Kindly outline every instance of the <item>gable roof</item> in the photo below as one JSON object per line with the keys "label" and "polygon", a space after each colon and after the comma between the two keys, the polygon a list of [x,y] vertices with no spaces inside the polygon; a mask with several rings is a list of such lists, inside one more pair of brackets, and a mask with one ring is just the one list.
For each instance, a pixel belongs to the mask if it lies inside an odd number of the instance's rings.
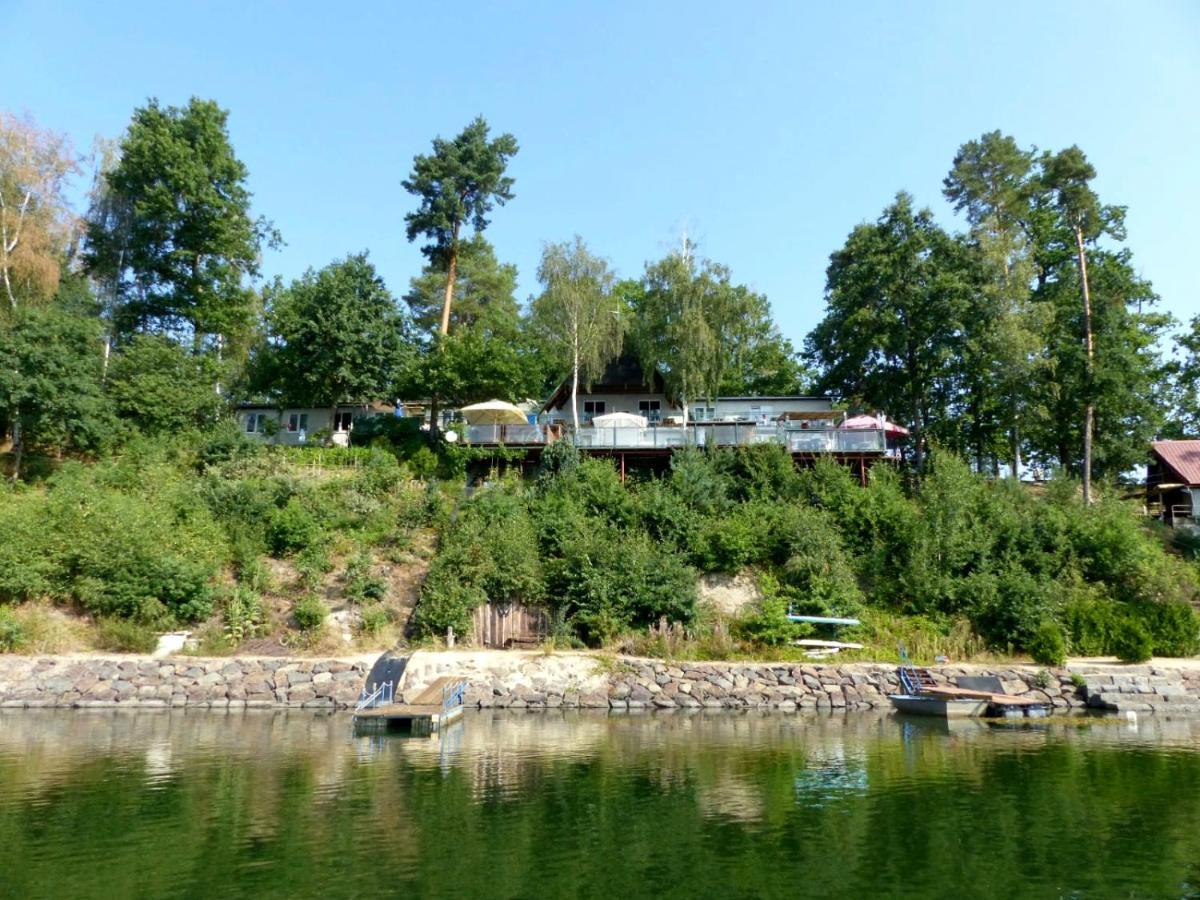
{"label": "gable roof", "polygon": [[[660,372],[654,371],[652,381],[648,386],[643,367],[633,355],[624,354],[609,363],[600,378],[594,380],[585,391],[584,385],[580,383],[580,394],[665,394],[665,383]],[[570,378],[563,381],[542,407],[543,412],[562,407],[570,400]]]}
{"label": "gable roof", "polygon": [[1172,480],[1191,486],[1200,485],[1200,440],[1165,440],[1152,442],[1151,448],[1153,455],[1157,457],[1172,476]]}

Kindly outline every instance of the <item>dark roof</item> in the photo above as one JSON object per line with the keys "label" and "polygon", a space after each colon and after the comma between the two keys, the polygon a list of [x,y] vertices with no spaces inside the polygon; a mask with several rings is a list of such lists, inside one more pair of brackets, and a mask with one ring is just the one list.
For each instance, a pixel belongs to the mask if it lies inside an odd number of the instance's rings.
{"label": "dark roof", "polygon": [[[634,356],[626,354],[615,359],[607,365],[602,376],[594,381],[585,389],[584,385],[580,384],[580,393],[595,394],[633,393],[638,394],[661,394],[665,392],[665,385],[661,374],[656,371],[651,384],[647,384],[644,369]],[[562,407],[568,402],[570,395],[570,378],[563,381],[541,408],[543,412]]]}
{"label": "dark roof", "polygon": [[1152,453],[1170,470],[1179,482],[1192,486],[1200,485],[1200,440],[1167,440],[1153,442],[1151,446]]}

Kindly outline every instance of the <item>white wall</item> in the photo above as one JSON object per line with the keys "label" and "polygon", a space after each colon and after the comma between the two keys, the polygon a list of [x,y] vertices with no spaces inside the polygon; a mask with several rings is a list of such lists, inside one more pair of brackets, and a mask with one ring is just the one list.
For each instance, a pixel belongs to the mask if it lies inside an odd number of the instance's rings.
{"label": "white wall", "polygon": [[[718,398],[715,404],[713,419],[718,421],[732,417],[741,420],[759,421],[776,419],[785,413],[814,412],[827,412],[832,410],[832,402],[825,398]],[[697,412],[710,405],[703,402],[689,404],[690,418],[700,420],[704,417]]]}
{"label": "white wall", "polygon": [[[287,445],[298,445],[312,442],[314,433],[324,429],[332,430],[334,412],[333,408],[286,408],[282,410],[267,407],[239,408],[237,419],[239,426],[247,436]],[[279,425],[279,431],[273,438],[262,431],[246,432],[248,417],[252,415],[264,415]],[[307,429],[303,432],[304,440],[301,440],[301,432],[288,430],[291,415],[307,415]],[[336,445],[347,445],[349,441],[348,431],[333,431],[332,442]],[[361,407],[339,407],[336,411],[358,415],[363,415]]]}
{"label": "white wall", "polygon": [[[586,394],[581,391],[578,400],[581,425],[585,420],[585,401],[601,401],[605,403],[604,413],[625,412],[637,415],[642,415],[638,402],[656,400],[660,402],[661,417],[674,416],[681,417],[683,413],[682,409],[669,403],[663,394]],[[573,418],[569,396],[561,408],[553,408],[540,417],[547,422],[560,419],[568,423]]]}

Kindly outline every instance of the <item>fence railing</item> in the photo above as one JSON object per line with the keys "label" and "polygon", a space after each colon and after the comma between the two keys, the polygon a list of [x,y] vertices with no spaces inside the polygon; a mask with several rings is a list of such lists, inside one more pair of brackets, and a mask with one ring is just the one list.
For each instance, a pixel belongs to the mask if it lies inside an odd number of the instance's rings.
{"label": "fence railing", "polygon": [[[584,426],[574,431],[575,445],[582,449],[667,449],[686,446],[740,446],[761,443],[781,444],[794,453],[882,453],[887,450],[884,431],[876,429],[804,429],[782,423],[765,425],[750,423],[701,423],[684,426],[675,425],[625,426]],[[549,425],[491,425],[466,427],[465,440],[472,444],[500,444],[533,445],[546,443]]]}
{"label": "fence railing", "polygon": [[387,705],[392,703],[394,695],[394,683],[390,681],[375,685],[371,685],[372,691],[365,685],[360,695],[360,698],[356,706],[356,711]]}
{"label": "fence railing", "polygon": [[467,426],[465,430],[465,438],[468,443],[475,444],[546,444],[547,426],[539,424],[523,424],[521,425],[479,425]]}

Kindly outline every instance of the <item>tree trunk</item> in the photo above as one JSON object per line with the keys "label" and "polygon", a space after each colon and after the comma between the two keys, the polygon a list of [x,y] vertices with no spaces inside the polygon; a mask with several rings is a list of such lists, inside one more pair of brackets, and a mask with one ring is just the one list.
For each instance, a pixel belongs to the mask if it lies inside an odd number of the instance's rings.
{"label": "tree trunk", "polygon": [[431,445],[436,445],[438,435],[439,431],[438,422],[439,402],[437,392],[431,393],[430,414],[430,420],[429,441]]}
{"label": "tree trunk", "polygon": [[15,418],[12,425],[13,445],[13,468],[11,479],[14,483],[19,480],[23,456],[23,437],[19,421]]}
{"label": "tree trunk", "polygon": [[106,384],[107,378],[107,374],[111,353],[112,340],[111,333],[105,333],[103,340],[102,368],[101,379],[101,383]]}
{"label": "tree trunk", "polygon": [[456,223],[453,229],[451,246],[449,251],[447,281],[445,291],[440,330],[442,335],[448,334],[450,323],[451,310],[457,273],[458,236],[460,226]]}
{"label": "tree trunk", "polygon": [[1086,258],[1086,251],[1081,227],[1077,223],[1075,230],[1084,314],[1084,325],[1086,354],[1085,377],[1085,387],[1086,401],[1083,441],[1083,497],[1085,505],[1091,505],[1091,480],[1094,413],[1093,390],[1093,369],[1094,343],[1092,329],[1092,317]]}
{"label": "tree trunk", "polygon": [[573,358],[571,400],[573,426],[577,432],[579,428],[578,403],[579,362],[578,353],[576,353]]}
{"label": "tree trunk", "polygon": [[1016,480],[1020,479],[1021,458],[1018,426],[1014,424],[1011,430],[1011,444],[1012,458],[1011,462],[1012,470],[1012,477]]}

